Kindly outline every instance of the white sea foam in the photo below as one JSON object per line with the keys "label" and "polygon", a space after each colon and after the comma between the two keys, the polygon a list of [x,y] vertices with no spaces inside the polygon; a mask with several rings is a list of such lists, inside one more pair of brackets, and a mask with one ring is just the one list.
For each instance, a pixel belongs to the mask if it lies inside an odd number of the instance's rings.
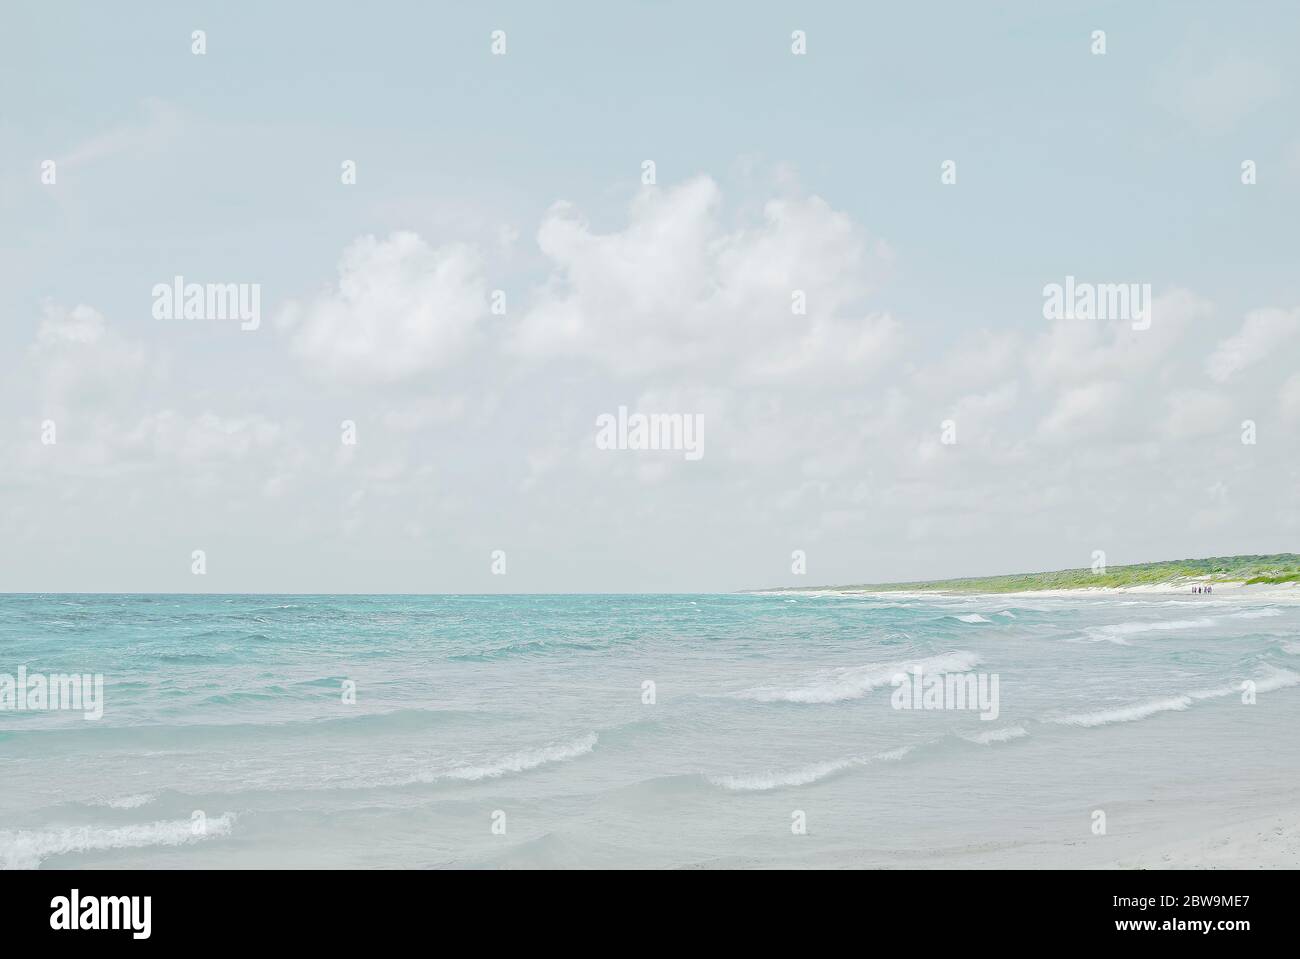
{"label": "white sea foam", "polygon": [[[1065,725],[1089,727],[1139,720],[1165,711],[1183,711],[1197,701],[1234,696],[1243,692],[1243,681],[1239,680],[1218,687],[1192,691],[1187,693],[1097,712],[1068,716],[1047,718],[1047,722]],[[1300,685],[1300,674],[1284,669],[1272,668],[1267,675],[1251,679],[1256,693],[1269,692]]]}
{"label": "white sea foam", "polygon": [[[317,788],[334,789],[369,789],[429,784],[451,780],[470,782],[499,778],[506,775],[528,771],[547,764],[574,759],[593,751],[599,736],[593,732],[570,741],[554,742],[539,747],[521,750],[484,761],[461,761],[406,773],[387,769],[377,774],[373,772],[348,772],[326,782],[316,782]],[[266,788],[298,788],[297,784],[287,786],[277,783]]]}
{"label": "white sea foam", "polygon": [[897,761],[909,753],[913,747],[907,746],[865,757],[851,757],[814,764],[787,771],[772,771],[746,776],[728,776],[708,777],[708,781],[729,790],[738,791],[765,791],[779,788],[806,785],[823,779],[843,770],[857,766],[864,766],[879,761]]}
{"label": "white sea foam", "polygon": [[1268,676],[1254,680],[1256,692],[1268,692],[1295,686],[1300,683],[1300,674],[1288,670],[1275,668]]}
{"label": "white sea foam", "polygon": [[207,818],[205,832],[195,835],[190,819],[161,821],[117,827],[82,826],[31,830],[0,830],[0,869],[36,869],[47,859],[58,855],[116,849],[156,846],[174,846],[230,834],[235,818],[234,813],[226,813],[221,816]]}
{"label": "white sea foam", "polygon": [[894,676],[919,668],[925,673],[932,675],[950,672],[963,672],[974,668],[980,661],[980,657],[971,652],[957,651],[950,653],[912,661],[887,664],[876,664],[850,669],[840,669],[826,675],[807,685],[788,689],[759,687],[734,694],[739,698],[768,702],[828,703],[860,698],[876,688],[890,684]]}
{"label": "white sea foam", "polygon": [[1281,610],[1273,607],[1264,607],[1262,608],[1246,610],[1241,612],[1232,614],[1233,618],[1250,619],[1274,617],[1281,615]]}
{"label": "white sea foam", "polygon": [[988,623],[991,621],[979,614],[966,614],[962,615],[957,615],[956,618],[962,622],[971,623]]}
{"label": "white sea foam", "polygon": [[[1251,679],[1256,693],[1270,692],[1300,684],[1300,674],[1288,670],[1271,667],[1267,675]],[[1232,696],[1244,692],[1243,681],[1239,681],[1212,689],[1193,692],[1189,694],[1193,699],[1199,700]]]}
{"label": "white sea foam", "polygon": [[421,781],[432,781],[440,779],[454,779],[472,781],[499,777],[511,773],[523,772],[550,763],[567,761],[592,752],[599,737],[593,732],[569,742],[555,743],[539,748],[517,752],[487,764],[458,766],[432,774],[426,778],[421,776]]}
{"label": "white sea foam", "polygon": [[[1290,669],[1281,669],[1270,667],[1268,676],[1257,677],[1252,679],[1256,693],[1269,693],[1292,686],[1300,685],[1300,673],[1291,672]],[[1239,681],[1227,686],[1220,686],[1216,689],[1201,690],[1190,694],[1193,699],[1215,699],[1244,693],[1244,681]]]}
{"label": "white sea foam", "polygon": [[1015,614],[1009,610],[1003,610],[998,613],[998,615],[1010,618],[1016,618]]}
{"label": "white sea foam", "polygon": [[858,760],[850,758],[819,763],[784,772],[772,772],[746,776],[731,776],[709,777],[710,782],[730,790],[739,791],[761,791],[784,787],[805,785],[819,780],[856,764]]}
{"label": "white sea foam", "polygon": [[1300,643],[1288,642],[1282,643],[1280,648],[1286,653],[1294,655],[1300,655]]}
{"label": "white sea foam", "polygon": [[1161,601],[1145,600],[1125,601],[1116,604],[1123,606],[1145,606],[1149,607],[1172,606],[1180,607],[1185,606],[1195,606],[1199,607],[1212,606],[1216,607],[1230,605],[1230,601],[1225,599],[1209,599],[1202,595],[1194,599],[1179,600],[1173,599]]}
{"label": "white sea foam", "polygon": [[1047,722],[1070,726],[1093,727],[1139,720],[1164,711],[1179,711],[1187,709],[1192,703],[1192,697],[1185,695],[1179,695],[1088,713],[1048,718]]}
{"label": "white sea foam", "polygon": [[1128,622],[1089,628],[1086,632],[1089,637],[1099,641],[1108,641],[1120,644],[1126,644],[1126,637],[1149,632],[1162,631],[1174,631],[1209,627],[1214,624],[1214,619],[1204,618],[1195,620],[1165,620]]}
{"label": "white sea foam", "polygon": [[970,736],[963,737],[970,741],[982,745],[986,745],[998,742],[1004,742],[1028,736],[1027,730],[1020,726],[1010,726],[991,730]]}
{"label": "white sea foam", "polygon": [[120,809],[133,809],[151,803],[158,797],[154,794],[144,793],[115,797],[92,801],[91,805],[97,805]]}

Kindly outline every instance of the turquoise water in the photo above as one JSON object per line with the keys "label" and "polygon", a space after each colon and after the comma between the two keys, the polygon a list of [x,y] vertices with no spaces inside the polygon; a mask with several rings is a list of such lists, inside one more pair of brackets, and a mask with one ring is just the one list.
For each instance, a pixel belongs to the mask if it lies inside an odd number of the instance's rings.
{"label": "turquoise water", "polygon": [[[1101,865],[1167,839],[1295,806],[1300,793],[1295,730],[1300,727],[1300,606],[1215,596],[1073,598],[755,595],[515,596],[342,596],[0,595],[0,672],[101,673],[105,711],[98,721],[72,711],[0,710],[0,866],[11,867],[871,866]],[[971,709],[895,709],[892,677],[920,662],[927,673],[997,676],[997,719]],[[1106,835],[1092,833],[1095,809],[1106,814]],[[1242,703],[1243,680],[1255,681],[1256,702]]]}

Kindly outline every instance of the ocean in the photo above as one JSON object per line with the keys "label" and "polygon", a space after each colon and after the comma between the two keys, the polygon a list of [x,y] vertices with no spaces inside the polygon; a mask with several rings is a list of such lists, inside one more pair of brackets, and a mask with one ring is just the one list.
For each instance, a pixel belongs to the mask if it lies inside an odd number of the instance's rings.
{"label": "ocean", "polygon": [[[1055,597],[785,594],[436,596],[2,595],[0,606],[0,868],[457,867],[1082,867],[1111,865],[1161,843],[1298,805],[1300,605],[1192,594]],[[102,717],[86,719],[87,709],[16,708],[18,673],[102,675]]]}

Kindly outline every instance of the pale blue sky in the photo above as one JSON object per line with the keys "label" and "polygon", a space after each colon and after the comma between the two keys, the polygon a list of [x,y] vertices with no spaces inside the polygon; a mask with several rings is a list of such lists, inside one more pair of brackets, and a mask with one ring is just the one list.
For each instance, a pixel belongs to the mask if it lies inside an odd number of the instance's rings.
{"label": "pale blue sky", "polygon": [[[377,4],[6,4],[0,36],[0,346],[8,446],[21,449],[42,414],[31,347],[46,309],[94,308],[126,354],[143,349],[159,384],[125,373],[135,394],[91,401],[133,443],[150,415],[264,417],[281,429],[266,451],[274,468],[237,458],[209,470],[254,493],[273,474],[303,484],[293,510],[259,501],[209,523],[221,487],[179,497],[195,473],[152,439],[124,477],[110,451],[81,463],[37,466],[21,451],[0,464],[11,536],[24,558],[0,557],[1,588],[189,588],[195,584],[170,554],[193,540],[222,541],[229,556],[277,520],[302,561],[241,556],[242,576],[202,585],[238,589],[714,589],[787,581],[790,549],[810,549],[813,581],[952,574],[1087,563],[1089,550],[1111,544],[1116,560],[1296,546],[1272,523],[1235,516],[1196,532],[1117,491],[1153,483],[1151,463],[1202,463],[1203,447],[1120,440],[1110,422],[1070,449],[1103,473],[1043,504],[1041,523],[991,543],[986,516],[963,534],[950,517],[1000,509],[963,500],[962,490],[984,489],[1015,507],[1018,481],[1050,489],[1063,455],[1033,439],[1061,395],[1031,369],[1045,329],[1040,288],[1069,274],[1104,282],[1150,282],[1157,294],[1183,289],[1212,305],[1212,314],[1142,370],[1078,374],[1127,389],[1224,390],[1205,400],[1231,429],[1249,411],[1264,420],[1296,365],[1297,339],[1278,342],[1254,373],[1227,384],[1204,383],[1202,356],[1239,331],[1249,310],[1300,306],[1300,114],[1294,58],[1300,11],[1293,3],[726,3]],[[707,176],[721,195],[720,229],[743,232],[773,197],[817,197],[854,224],[876,269],[844,299],[850,313],[891,315],[907,341],[880,371],[821,395],[817,373],[767,391],[734,384],[725,369],[629,373],[580,353],[505,362],[497,353],[545,283],[570,282],[536,243],[551,204],[567,201],[599,236],[625,230],[643,159],[654,159],[662,192]],[[481,320],[474,349],[424,377],[361,387],[311,373],[273,323],[287,303],[316,297],[355,238],[411,230],[432,248],[461,243],[480,251],[483,284],[510,292],[511,315]],[[654,486],[641,520],[620,529],[583,482],[565,481],[565,444],[582,442],[581,424],[638,396],[668,390],[713,391],[733,409],[773,409],[801,437],[819,416],[867,420],[895,397],[908,411],[882,440],[844,434],[853,461],[825,471],[808,449],[756,465],[745,455]],[[930,489],[901,455],[963,397],[915,376],[981,334],[1015,336],[1016,371],[969,384],[970,396],[1019,382],[982,473]],[[210,326],[161,328],[149,313],[148,289],[178,273],[200,280],[262,283],[264,330],[244,338]],[[438,428],[393,443],[369,477],[337,476],[311,459],[345,416],[363,420],[429,396],[458,398]],[[149,503],[177,496],[153,540],[124,541],[148,516],[105,518],[122,482]],[[1249,500],[1290,502],[1296,468],[1294,427]],[[23,519],[62,491],[76,507],[43,533]],[[479,557],[521,543],[507,583],[483,577]],[[392,512],[333,530],[356,491]],[[936,508],[945,537],[883,519]],[[1229,458],[1188,481],[1192,498],[1241,466]],[[803,481],[818,484],[815,503],[781,514]],[[544,496],[525,475],[531,457],[557,485]],[[721,459],[735,414],[709,431]],[[69,561],[79,523],[99,536]],[[508,55],[489,55],[491,30],[507,31]],[[39,183],[44,159],[60,161],[57,186]],[[957,161],[958,185],[939,185],[939,163]],[[343,159],[358,161],[358,184],[338,184]],[[808,56],[790,55],[793,29],[807,31]],[[424,511],[419,530],[402,532],[396,515]],[[1258,185],[1240,185],[1242,160],[1258,163]],[[190,54],[191,30],[207,31],[207,55]],[[1107,31],[1107,55],[1089,53],[1094,29]]]}

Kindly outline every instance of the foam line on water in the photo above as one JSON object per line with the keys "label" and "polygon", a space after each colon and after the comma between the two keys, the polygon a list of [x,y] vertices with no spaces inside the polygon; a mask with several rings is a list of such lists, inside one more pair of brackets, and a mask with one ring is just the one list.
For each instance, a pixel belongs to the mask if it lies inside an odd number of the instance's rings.
{"label": "foam line on water", "polygon": [[[1244,692],[1242,680],[1222,686],[1164,697],[1093,712],[1053,717],[1048,717],[1045,721],[1053,724],[1086,727],[1093,727],[1140,720],[1164,712],[1185,710],[1198,701],[1225,697]],[[1253,679],[1255,693],[1269,692],[1300,685],[1300,675],[1291,671],[1275,668],[1267,675]]]}
{"label": "foam line on water", "polygon": [[196,835],[190,819],[170,820],[114,827],[84,826],[27,830],[0,830],[0,869],[36,869],[47,859],[58,855],[118,849],[158,846],[176,846],[231,834],[235,819],[234,813],[226,813],[221,816],[207,818],[204,831]]}
{"label": "foam line on water", "polygon": [[507,774],[527,771],[550,763],[563,762],[574,759],[591,752],[598,741],[598,735],[593,732],[569,742],[553,743],[540,748],[516,752],[487,764],[458,766],[433,775],[432,779],[444,778],[471,781],[501,777]]}
{"label": "foam line on water", "polygon": [[1009,726],[990,730],[972,735],[962,737],[971,742],[982,745],[989,745],[993,743],[1005,742],[1024,737],[1028,735],[1028,731],[1022,726]]}
{"label": "foam line on water", "polygon": [[1176,620],[1134,621],[1089,628],[1084,632],[1091,638],[1098,641],[1107,641],[1123,645],[1127,643],[1127,637],[1152,632],[1177,631],[1204,628],[1214,625],[1215,620],[1207,618],[1192,620]]}
{"label": "foam line on water", "polygon": [[979,655],[966,651],[954,652],[920,659],[837,670],[823,675],[808,684],[791,688],[757,687],[734,694],[738,698],[767,702],[830,703],[861,698],[877,688],[890,684],[894,676],[920,668],[923,672],[931,675],[969,671],[981,662]]}
{"label": "foam line on water", "polygon": [[766,791],[779,788],[803,786],[819,781],[844,770],[881,761],[897,761],[907,755],[915,747],[908,746],[863,757],[850,757],[822,762],[784,771],[769,771],[752,775],[707,777],[710,783],[732,791]]}

